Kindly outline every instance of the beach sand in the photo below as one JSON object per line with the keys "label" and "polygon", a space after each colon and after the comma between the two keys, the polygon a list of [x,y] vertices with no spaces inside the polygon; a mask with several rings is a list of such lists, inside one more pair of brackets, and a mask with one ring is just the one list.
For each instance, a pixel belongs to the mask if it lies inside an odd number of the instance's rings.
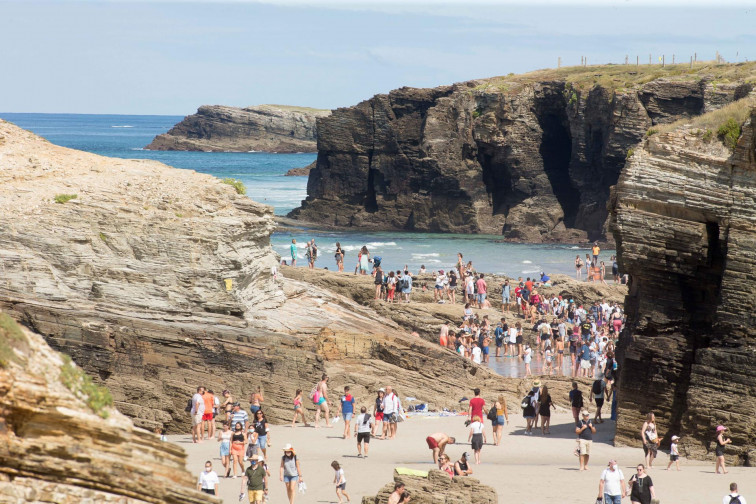
{"label": "beach sand", "polygon": [[[562,410],[552,414],[551,436],[542,436],[539,430],[531,436],[523,435],[525,423],[518,408],[516,412],[510,412],[510,422],[505,428],[501,446],[487,444],[483,447],[480,466],[472,465],[475,478],[496,489],[500,503],[593,503],[597,495],[599,476],[610,458],[616,458],[627,480],[635,471],[636,464],[644,462],[641,448],[612,447],[614,425],[610,420],[598,425],[588,471],[578,472],[578,459],[572,453],[576,445],[571,414]],[[454,461],[465,451],[470,451],[463,416],[447,417],[429,417],[415,416],[398,425],[397,439],[382,441],[373,438],[368,459],[357,458],[355,438],[342,439],[343,425],[341,418],[332,429],[279,426],[271,426],[273,446],[268,450],[271,476],[270,503],[287,503],[284,485],[279,479],[281,449],[288,442],[295,447],[308,490],[305,495],[298,494],[296,503],[337,503],[330,463],[337,459],[345,471],[347,490],[353,502],[360,503],[363,495],[373,496],[384,485],[393,481],[393,469],[399,467],[428,470],[434,467],[425,439],[426,435],[441,431],[457,438],[458,444],[448,446],[447,452]],[[715,475],[713,456],[711,462],[681,460],[681,472],[665,470],[669,457],[662,452],[650,472],[660,503],[720,503],[733,481],[738,483],[740,493],[748,499],[756,500],[756,468],[732,467],[727,475]],[[189,435],[172,435],[168,440],[182,446],[188,453],[187,467],[193,475],[198,475],[207,459],[212,460],[214,469],[222,475],[217,442],[192,443]],[[241,479],[221,479],[220,495],[226,504],[238,502]],[[490,423],[486,421],[488,442],[492,444]]]}

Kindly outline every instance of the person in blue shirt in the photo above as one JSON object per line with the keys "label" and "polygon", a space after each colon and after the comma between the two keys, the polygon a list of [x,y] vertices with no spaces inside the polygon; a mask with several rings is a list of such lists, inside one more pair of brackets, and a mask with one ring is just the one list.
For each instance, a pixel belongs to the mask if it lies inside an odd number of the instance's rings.
{"label": "person in blue shirt", "polygon": [[579,355],[580,355],[580,364],[581,376],[588,376],[591,367],[590,358],[590,348],[587,340],[583,340]]}
{"label": "person in blue shirt", "polygon": [[292,266],[296,266],[297,252],[296,239],[292,239],[292,242],[290,246],[291,264]]}
{"label": "person in blue shirt", "polygon": [[354,410],[355,399],[350,393],[350,386],[344,386],[344,395],[340,399],[340,408],[345,424],[343,436],[345,440],[350,433],[350,425]]}
{"label": "person in blue shirt", "polygon": [[494,334],[496,347],[496,357],[500,356],[500,351],[504,341],[504,331],[502,327],[503,319],[501,323],[497,324],[497,326],[494,330]]}

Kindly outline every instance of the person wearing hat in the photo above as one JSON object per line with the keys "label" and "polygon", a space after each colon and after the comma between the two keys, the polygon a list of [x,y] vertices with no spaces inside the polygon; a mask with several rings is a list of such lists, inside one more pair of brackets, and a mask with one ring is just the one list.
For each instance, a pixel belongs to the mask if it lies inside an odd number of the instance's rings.
{"label": "person wearing hat", "polygon": [[719,425],[716,430],[717,435],[715,440],[716,444],[715,453],[716,457],[715,472],[720,475],[720,467],[723,474],[727,474],[728,472],[725,468],[725,457],[724,459],[725,446],[732,443],[731,439],[725,437],[725,432],[727,429],[724,425]]}
{"label": "person wearing hat", "polygon": [[591,451],[593,436],[596,432],[596,430],[590,418],[590,414],[587,409],[582,411],[581,420],[576,425],[575,433],[578,434],[580,455],[579,454],[580,471],[588,470],[588,463]]}
{"label": "person wearing hat", "polygon": [[674,462],[678,471],[680,472],[678,442],[679,444],[680,437],[674,434],[671,438],[670,453],[670,457],[668,465],[666,469],[668,472]]}
{"label": "person wearing hat", "polygon": [[621,499],[626,496],[626,491],[624,475],[618,466],[616,460],[610,460],[607,467],[603,470],[599,484],[599,493],[597,501],[602,500],[604,504],[621,504]]}
{"label": "person wearing hat", "polygon": [[282,449],[284,453],[281,460],[280,473],[280,480],[285,483],[287,495],[289,500],[289,504],[293,504],[297,493],[297,486],[299,482],[304,480],[296,454],[295,450],[291,444],[286,444]]}
{"label": "person wearing hat", "polygon": [[265,496],[268,491],[268,478],[264,463],[264,457],[260,455],[253,459],[252,463],[246,470],[242,477],[240,489],[240,501],[243,495],[244,484],[247,484],[248,497],[250,504],[262,504]]}
{"label": "person wearing hat", "polygon": [[469,452],[464,452],[458,461],[455,462],[454,467],[454,472],[455,476],[468,476],[473,474],[473,470],[469,466],[468,461],[470,458]]}

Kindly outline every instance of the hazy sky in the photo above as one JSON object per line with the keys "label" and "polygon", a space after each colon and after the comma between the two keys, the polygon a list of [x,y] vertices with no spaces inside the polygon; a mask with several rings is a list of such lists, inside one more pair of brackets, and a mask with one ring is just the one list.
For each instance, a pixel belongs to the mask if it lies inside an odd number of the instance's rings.
{"label": "hazy sky", "polygon": [[756,8],[736,0],[716,2],[715,8],[702,1],[638,2],[630,0],[587,1],[542,0],[525,5],[508,2],[460,2],[404,1],[397,4],[339,0],[329,2],[265,1],[72,1],[0,0],[0,112],[72,112],[81,113],[192,114],[200,104],[245,105],[275,103],[330,108],[349,105],[401,86],[423,87],[555,66],[560,55],[564,64],[579,64],[581,55],[587,56],[589,63],[623,62],[626,54],[648,62],[648,53],[686,60],[696,51],[700,59],[713,59],[717,50],[730,62],[756,59]]}

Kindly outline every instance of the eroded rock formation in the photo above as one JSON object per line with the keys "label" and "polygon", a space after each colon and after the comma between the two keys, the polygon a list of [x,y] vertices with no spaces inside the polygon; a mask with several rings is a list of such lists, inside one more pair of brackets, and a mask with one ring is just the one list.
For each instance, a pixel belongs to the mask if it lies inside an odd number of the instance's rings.
{"label": "eroded rock formation", "polygon": [[[709,66],[688,70],[687,65],[663,69],[620,66],[566,69],[475,81],[429,89],[403,88],[377,96],[352,107],[338,109],[318,122],[318,161],[308,180],[308,198],[289,215],[305,221],[374,229],[503,234],[506,239],[531,242],[552,241],[576,241],[606,237],[608,189],[617,182],[629,149],[641,140],[650,126],[700,114],[747,95],[753,86],[744,82],[756,69],[754,63],[741,66]],[[723,83],[725,73],[732,80]]]}
{"label": "eroded rock formation", "polygon": [[291,169],[286,172],[285,176],[309,176],[310,171],[316,166],[316,161],[304,167],[296,168]]}
{"label": "eroded rock formation", "polygon": [[0,313],[0,502],[79,504],[84,503],[127,503],[194,504],[220,502],[196,490],[196,480],[185,468],[185,452],[176,445],[161,442],[158,436],[135,428],[130,420],[110,406],[97,404],[97,412],[85,402],[88,396],[74,395],[72,389],[78,391],[82,373],[50,348],[39,335],[20,329],[6,314]]}
{"label": "eroded rock formation", "polygon": [[166,426],[170,432],[188,432],[189,417],[184,406],[198,384],[216,390],[230,389],[246,408],[248,395],[260,385],[267,395],[266,412],[273,421],[290,421],[289,401],[297,388],[309,390],[326,371],[337,385],[350,384],[355,395],[371,396],[389,375],[393,385],[438,408],[459,406],[457,401],[477,385],[489,394],[518,397],[526,386],[516,381],[506,381],[488,370],[459,358],[454,352],[412,336],[394,321],[331,290],[299,280],[272,275],[278,261],[268,242],[273,225],[272,209],[247,199],[213,177],[168,167],[156,162],[112,159],[58,147],[5,122],[0,122],[0,154],[4,162],[0,178],[0,308],[42,335],[52,347],[71,356],[89,374],[112,391],[116,407],[141,427]]}
{"label": "eroded rock formation", "polygon": [[486,485],[481,484],[479,480],[468,476],[459,476],[451,478],[444,472],[434,469],[429,471],[427,477],[419,476],[401,475],[394,471],[394,481],[383,487],[375,497],[363,497],[362,504],[386,504],[390,495],[394,490],[395,483],[403,483],[410,494],[411,502],[422,504],[495,504],[499,502],[496,490]]}
{"label": "eroded rock formation", "polygon": [[212,151],[242,152],[257,151],[286,153],[293,152],[316,152],[316,118],[329,116],[330,111],[306,108],[275,105],[262,105],[244,108],[205,105],[200,107],[195,114],[186,117],[166,133],[159,135],[145,148],[149,150]]}
{"label": "eroded rock formation", "polygon": [[733,444],[727,448],[729,461],[753,465],[756,460],[756,420],[754,416],[756,388],[753,371],[756,366],[756,302],[754,295],[756,276],[756,114],[752,111],[733,152],[717,140],[707,142],[705,130],[696,124],[649,137],[628,162],[611,198],[612,226],[623,270],[630,274],[632,281],[626,305],[629,322],[620,342],[621,374],[616,442],[632,444],[640,443],[639,431],[647,412],[654,411],[665,444],[673,434],[682,435],[684,455],[713,458],[715,428],[719,423],[730,427]]}

